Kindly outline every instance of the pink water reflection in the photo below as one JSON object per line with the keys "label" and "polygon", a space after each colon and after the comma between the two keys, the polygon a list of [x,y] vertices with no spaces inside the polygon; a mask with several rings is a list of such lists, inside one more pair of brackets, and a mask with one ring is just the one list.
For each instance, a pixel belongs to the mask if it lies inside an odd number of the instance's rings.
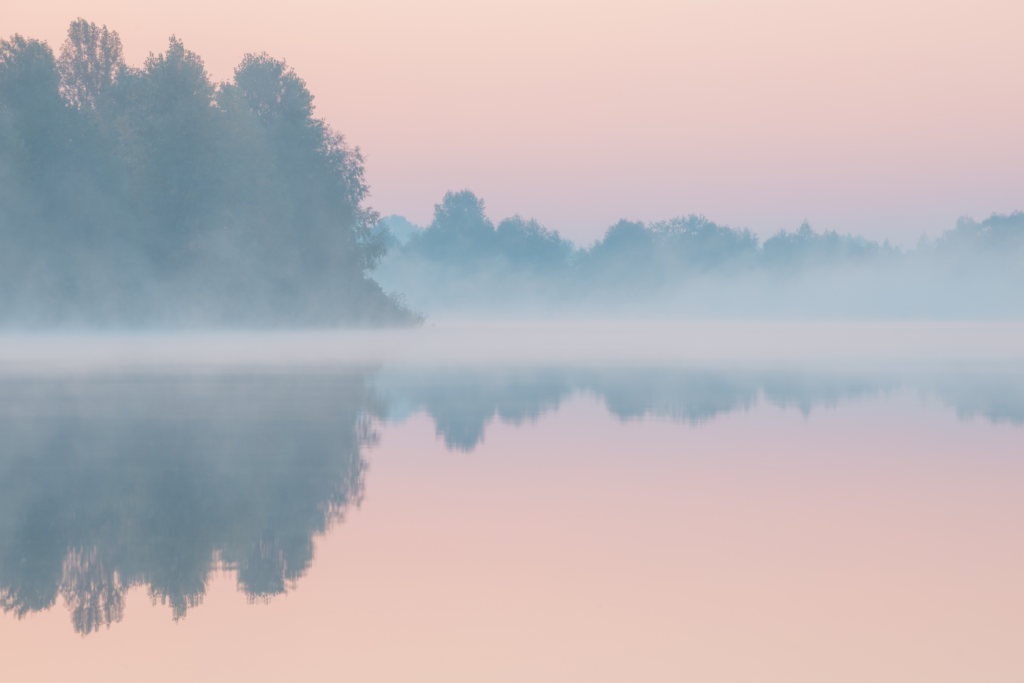
{"label": "pink water reflection", "polygon": [[203,605],[175,624],[167,607],[151,607],[143,589],[132,590],[123,622],[84,638],[74,633],[61,606],[19,621],[0,617],[0,666],[6,680],[226,680],[530,681],[1017,681],[1024,675],[1018,646],[1024,633],[1024,497],[1024,429],[980,420],[959,421],[951,410],[905,393],[802,414],[764,404],[693,427],[655,419],[621,423],[592,398],[578,396],[530,426],[490,425],[483,443],[471,453],[448,452],[424,415],[382,429],[381,443],[370,452],[365,501],[317,544],[317,561],[293,591],[264,605],[249,606],[228,574],[211,583]]}

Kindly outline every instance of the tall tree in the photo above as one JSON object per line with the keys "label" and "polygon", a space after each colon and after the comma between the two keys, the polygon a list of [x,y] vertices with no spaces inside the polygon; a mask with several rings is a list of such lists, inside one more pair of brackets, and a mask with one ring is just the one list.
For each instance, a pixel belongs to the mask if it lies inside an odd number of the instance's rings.
{"label": "tall tree", "polygon": [[6,125],[10,130],[8,136],[15,136],[24,147],[26,166],[23,170],[28,179],[38,181],[50,169],[60,162],[64,149],[65,109],[59,93],[59,77],[53,53],[46,43],[16,34],[7,40],[0,40],[0,109],[5,110]]}
{"label": "tall tree", "polygon": [[289,243],[281,255],[290,254],[296,264],[309,272],[320,272],[340,268],[360,273],[375,266],[386,251],[383,233],[373,230],[379,215],[361,205],[369,193],[364,178],[363,160],[358,148],[349,148],[343,136],[331,130],[325,121],[315,116],[314,98],[303,81],[285,62],[263,53],[246,55],[235,70],[233,86],[223,89],[226,95],[232,88],[247,102],[266,133],[266,142],[273,165],[274,209],[278,214],[277,240]]}
{"label": "tall tree", "polygon": [[187,259],[195,249],[195,242],[215,208],[215,201],[218,197],[220,172],[217,150],[223,136],[217,109],[213,105],[215,89],[200,57],[185,48],[181,41],[172,35],[166,53],[148,57],[140,77],[131,87],[129,107],[118,126],[121,132],[124,160],[131,172],[136,209],[150,220],[158,232],[148,242],[158,262],[169,266]]}
{"label": "tall tree", "polygon": [[497,242],[495,228],[486,215],[484,201],[469,190],[445,193],[441,204],[435,204],[433,221],[429,227],[410,244],[411,250],[433,260],[450,262],[450,264],[476,267],[476,262],[481,258],[491,258],[497,254]]}
{"label": "tall tree", "polygon": [[117,32],[108,30],[105,24],[102,28],[79,17],[69,26],[68,36],[62,46],[58,65],[61,81],[60,90],[66,101],[76,108],[90,107],[95,109],[103,104],[125,67],[121,42]]}

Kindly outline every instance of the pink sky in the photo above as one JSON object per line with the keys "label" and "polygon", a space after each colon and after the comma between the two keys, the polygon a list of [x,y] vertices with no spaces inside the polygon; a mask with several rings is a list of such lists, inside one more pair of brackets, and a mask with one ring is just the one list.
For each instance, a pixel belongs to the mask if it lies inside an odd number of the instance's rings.
{"label": "pink sky", "polygon": [[515,2],[364,0],[341,3],[321,0],[145,3],[120,0],[13,0],[0,12],[0,36],[16,32],[47,40],[57,50],[70,21],[79,16],[120,31],[128,60],[138,66],[150,51],[163,51],[172,32],[202,56],[214,79],[227,79],[244,53],[265,51],[288,60],[315,93],[318,112],[366,153],[372,207],[425,224],[445,190],[469,187],[485,199],[495,220],[518,212],[585,244],[619,218],[655,220],[692,212],[766,236],[809,219],[813,226],[912,244],[922,232],[938,234],[965,213],[980,218],[1024,208],[1024,4],[1017,0],[902,0],[842,2],[727,0],[696,2],[519,0]]}

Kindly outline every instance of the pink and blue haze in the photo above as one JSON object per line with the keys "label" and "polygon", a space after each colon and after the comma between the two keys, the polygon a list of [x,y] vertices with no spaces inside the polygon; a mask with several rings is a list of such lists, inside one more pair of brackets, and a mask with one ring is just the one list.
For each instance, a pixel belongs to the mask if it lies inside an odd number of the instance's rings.
{"label": "pink and blue haze", "polygon": [[585,244],[619,218],[657,220],[694,211],[731,226],[747,226],[763,237],[808,219],[813,226],[911,245],[921,233],[938,234],[965,213],[978,219],[1024,207],[1024,4],[1016,0],[860,0],[853,2],[722,0],[697,2],[521,0],[514,2],[375,0],[294,2],[182,0],[169,4],[117,0],[7,2],[0,14],[0,35],[18,33],[47,40],[57,50],[69,22],[79,16],[120,31],[128,61],[139,66],[149,52],[163,51],[172,33],[204,58],[213,79],[227,80],[244,53],[265,51],[288,60],[315,93],[319,113],[365,152],[374,208],[424,224],[445,190],[469,187],[485,199],[495,220],[518,212]]}

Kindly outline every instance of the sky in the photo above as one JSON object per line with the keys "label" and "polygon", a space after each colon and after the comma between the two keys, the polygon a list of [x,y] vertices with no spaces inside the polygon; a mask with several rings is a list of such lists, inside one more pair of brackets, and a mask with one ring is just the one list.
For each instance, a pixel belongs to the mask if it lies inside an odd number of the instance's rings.
{"label": "sky", "polygon": [[808,220],[816,230],[837,230],[911,246],[922,233],[937,235],[965,214],[979,219],[1024,208],[1024,4],[1017,0],[861,0],[853,2],[722,0],[697,2],[526,0],[500,2],[381,0],[268,2],[199,0],[153,3],[118,0],[11,0],[0,13],[0,36],[16,33],[47,40],[57,51],[71,21],[80,16],[119,31],[129,63],[141,65],[148,53],[164,51],[171,33],[203,57],[213,79],[225,81],[245,53],[265,51],[291,64],[316,96],[317,112],[364,153],[372,208],[426,225],[445,191],[469,188],[484,198],[495,221],[519,212],[585,245],[621,218],[649,221],[698,212],[721,224],[749,228],[763,238]]}

